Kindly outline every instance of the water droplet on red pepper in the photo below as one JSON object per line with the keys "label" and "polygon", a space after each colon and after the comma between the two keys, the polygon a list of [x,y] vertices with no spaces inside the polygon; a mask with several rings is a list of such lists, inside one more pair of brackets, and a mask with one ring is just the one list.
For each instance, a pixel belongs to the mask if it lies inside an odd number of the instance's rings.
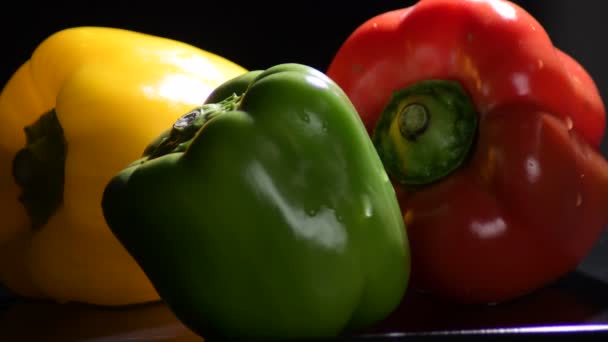
{"label": "water droplet on red pepper", "polygon": [[571,118],[570,117],[566,117],[565,119],[565,123],[568,130],[572,130],[573,126],[573,122]]}

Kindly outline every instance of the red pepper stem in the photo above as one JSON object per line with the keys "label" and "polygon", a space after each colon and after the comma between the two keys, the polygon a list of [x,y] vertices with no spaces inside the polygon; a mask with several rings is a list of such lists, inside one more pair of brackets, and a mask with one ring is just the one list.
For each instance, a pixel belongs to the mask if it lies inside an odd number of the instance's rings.
{"label": "red pepper stem", "polygon": [[395,91],[380,117],[371,137],[389,175],[401,184],[410,185],[423,185],[438,181],[457,169],[464,161],[469,154],[476,134],[478,117],[475,108],[466,92],[458,82],[445,80],[426,80],[414,84],[406,88]]}
{"label": "red pepper stem", "polygon": [[398,115],[398,122],[401,135],[409,141],[415,141],[417,137],[425,132],[429,125],[430,118],[428,110],[422,104],[416,103],[408,105],[401,110]]}

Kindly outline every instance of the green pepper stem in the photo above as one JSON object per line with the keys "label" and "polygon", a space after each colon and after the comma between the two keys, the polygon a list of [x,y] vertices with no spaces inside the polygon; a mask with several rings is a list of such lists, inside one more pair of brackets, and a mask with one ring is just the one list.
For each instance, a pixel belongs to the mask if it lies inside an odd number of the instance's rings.
{"label": "green pepper stem", "polygon": [[35,123],[24,128],[26,139],[26,146],[17,152],[13,160],[12,168],[13,178],[22,191],[19,198],[31,221],[32,229],[37,229],[44,225],[63,202],[65,169],[65,163],[67,152],[67,145],[62,128],[54,109],[42,115]]}
{"label": "green pepper stem", "polygon": [[455,170],[463,163],[470,151],[476,134],[478,115],[467,93],[458,82],[443,80],[426,80],[414,84],[404,89],[395,91],[380,117],[372,136],[373,142],[388,173],[402,185],[424,185],[440,180]]}
{"label": "green pepper stem", "polygon": [[238,95],[235,93],[218,103],[207,103],[202,105],[179,117],[173,125],[171,129],[164,133],[152,144],[145,149],[144,154],[148,160],[154,159],[170,153],[182,152],[186,150],[189,145],[196,134],[204,125],[215,117],[225,112],[238,109],[242,100],[242,95]]}

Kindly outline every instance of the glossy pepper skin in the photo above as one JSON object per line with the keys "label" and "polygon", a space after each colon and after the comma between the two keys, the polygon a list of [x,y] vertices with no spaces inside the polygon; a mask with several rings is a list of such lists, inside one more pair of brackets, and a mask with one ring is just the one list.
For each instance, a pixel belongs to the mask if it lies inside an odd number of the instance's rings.
{"label": "glossy pepper skin", "polygon": [[0,215],[4,218],[0,230],[0,281],[17,294],[30,297],[54,299],[61,302],[74,301],[100,305],[122,305],[158,300],[158,295],[137,264],[111,233],[104,220],[100,204],[103,188],[110,178],[128,162],[138,157],[149,142],[185,111],[203,102],[208,94],[221,83],[247,71],[231,61],[181,42],[131,31],[101,27],[74,27],[54,33],[40,44],[4,87],[0,96]]}
{"label": "glossy pepper skin", "polygon": [[272,339],[335,336],[343,331],[367,326],[387,316],[399,303],[409,281],[409,249],[396,195],[361,121],[345,94],[320,71],[301,64],[281,64],[262,71],[253,71],[221,85],[205,104],[177,120],[172,129],[150,145],[143,157],[118,173],[105,190],[102,205],[109,226],[138,262],[179,319],[202,336]]}
{"label": "glossy pepper skin", "polygon": [[608,222],[608,165],[598,149],[605,130],[605,108],[592,78],[578,62],[554,46],[541,25],[525,10],[510,2],[498,0],[477,1],[423,0],[412,6],[383,13],[368,19],[352,32],[335,54],[327,73],[349,96],[365,124],[395,186],[406,223],[412,251],[412,287],[452,300],[467,303],[501,302],[523,295],[549,283],[574,268],[588,252]]}

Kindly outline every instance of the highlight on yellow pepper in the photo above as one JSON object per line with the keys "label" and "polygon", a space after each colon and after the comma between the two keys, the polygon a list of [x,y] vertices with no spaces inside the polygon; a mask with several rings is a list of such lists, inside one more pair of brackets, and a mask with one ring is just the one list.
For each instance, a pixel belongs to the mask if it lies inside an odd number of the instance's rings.
{"label": "highlight on yellow pepper", "polygon": [[0,214],[3,222],[0,226],[0,283],[18,295],[62,302],[74,301],[98,305],[124,305],[156,301],[159,296],[141,269],[113,235],[105,223],[100,204],[104,187],[113,175],[141,154],[149,142],[159,135],[181,115],[203,102],[213,89],[225,81],[246,72],[243,67],[227,59],[183,42],[125,29],[92,26],[67,28],[48,37],[34,50],[30,59],[20,66],[4,86],[0,95]]}

